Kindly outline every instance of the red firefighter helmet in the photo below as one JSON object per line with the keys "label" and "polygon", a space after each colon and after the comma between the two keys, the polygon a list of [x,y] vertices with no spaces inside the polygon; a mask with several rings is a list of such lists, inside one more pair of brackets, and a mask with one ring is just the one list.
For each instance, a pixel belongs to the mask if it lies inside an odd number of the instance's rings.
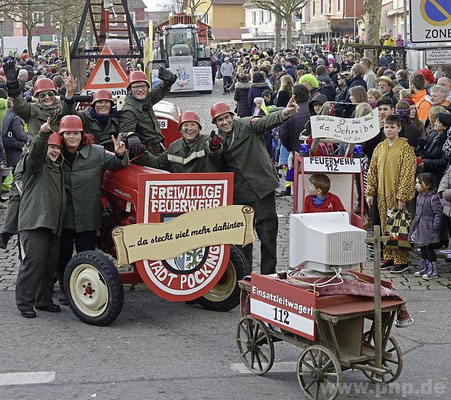
{"label": "red firefighter helmet", "polygon": [[69,115],[62,117],[60,123],[58,133],[61,134],[64,132],[83,132],[83,124],[81,118],[76,115]]}
{"label": "red firefighter helmet", "polygon": [[150,87],[147,76],[144,72],[140,71],[134,71],[130,73],[128,80],[128,88],[130,88],[130,86],[132,83],[139,82],[144,82]]}
{"label": "red firefighter helmet", "polygon": [[47,78],[43,78],[38,80],[34,83],[33,90],[34,96],[37,97],[39,93],[47,91],[54,91],[56,94],[57,90],[56,87],[54,83],[51,79]]}
{"label": "red firefighter helmet", "polygon": [[211,113],[212,123],[214,123],[215,119],[220,116],[227,113],[231,114],[233,117],[234,113],[231,110],[228,104],[224,102],[219,102],[214,104],[211,108]]}
{"label": "red firefighter helmet", "polygon": [[62,147],[62,138],[60,133],[54,132],[49,137],[48,141],[48,145],[53,145]]}
{"label": "red firefighter helmet", "polygon": [[101,90],[96,91],[93,96],[92,106],[94,106],[95,102],[99,101],[100,100],[107,100],[111,102],[112,106],[114,106],[114,103],[112,95],[109,91],[105,89],[101,89]]}
{"label": "red firefighter helmet", "polygon": [[200,120],[200,116],[195,112],[191,111],[187,111],[182,113],[179,119],[178,129],[180,132],[181,126],[182,124],[186,122],[196,122],[199,126],[199,127],[201,131],[202,127]]}

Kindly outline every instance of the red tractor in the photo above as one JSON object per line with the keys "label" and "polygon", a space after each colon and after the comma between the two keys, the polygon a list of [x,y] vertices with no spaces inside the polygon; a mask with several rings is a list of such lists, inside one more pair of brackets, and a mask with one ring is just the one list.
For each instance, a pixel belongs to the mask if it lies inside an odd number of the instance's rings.
{"label": "red tractor", "polygon": [[[227,311],[237,306],[240,302],[240,290],[237,282],[252,271],[239,249],[232,245],[219,245],[196,249],[167,260],[154,260],[150,253],[147,260],[138,261],[120,273],[115,264],[116,249],[112,237],[112,230],[118,227],[138,223],[165,222],[183,213],[198,209],[229,205],[233,204],[233,173],[221,173],[170,174],[156,169],[131,164],[115,172],[106,171],[103,178],[103,197],[104,221],[98,236],[98,247],[101,251],[87,251],[75,255],[67,265],[64,280],[71,309],[83,322],[94,325],[104,326],[115,320],[121,311],[124,300],[123,284],[133,284],[144,282],[153,292],[170,301],[185,301],[196,302],[208,310]],[[157,110],[158,120],[167,119],[166,126],[171,130],[171,120],[178,120],[178,108],[171,105],[170,110]]]}

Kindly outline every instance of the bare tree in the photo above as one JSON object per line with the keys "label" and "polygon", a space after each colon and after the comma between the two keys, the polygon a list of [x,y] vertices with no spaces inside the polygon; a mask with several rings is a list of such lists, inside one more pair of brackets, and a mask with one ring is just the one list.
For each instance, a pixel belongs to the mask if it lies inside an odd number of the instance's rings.
{"label": "bare tree", "polygon": [[172,0],[170,4],[165,4],[162,9],[166,9],[176,13],[180,13],[184,11],[186,7],[186,0]]}
{"label": "bare tree", "polygon": [[[365,23],[364,25],[365,29],[365,43],[372,45],[379,45],[380,24],[382,3],[382,0],[364,0],[363,6],[366,12],[364,17]],[[374,65],[378,65],[377,55],[376,51],[372,50],[366,50],[364,55],[372,59]]]}
{"label": "bare tree", "polygon": [[[276,18],[276,25],[278,22],[278,16],[282,22],[283,19],[286,24],[286,41],[285,48],[291,48],[292,46],[293,17],[293,13],[307,4],[310,0],[253,0],[249,3],[255,4],[258,8],[272,12]],[[277,44],[281,45],[280,29],[280,25],[277,29],[277,25],[276,28],[275,36],[276,42],[276,50],[280,50]]]}
{"label": "bare tree", "polygon": [[32,29],[43,23],[46,15],[51,15],[53,23],[60,22],[61,37],[68,33],[72,38],[79,24],[84,1],[80,0],[59,0],[58,2],[50,0],[0,0],[0,7],[6,12],[6,16],[15,22],[20,23],[24,26],[27,38],[27,47],[29,54],[32,54]]}
{"label": "bare tree", "polygon": [[48,0],[0,0],[0,8],[5,11],[6,16],[17,23],[22,23],[25,29],[27,38],[27,45],[28,53],[32,55],[32,36],[31,32],[34,27],[40,24],[44,21],[45,11],[43,10],[48,10],[49,6]]}
{"label": "bare tree", "polygon": [[79,27],[84,6],[85,2],[84,0],[58,0],[58,6],[53,8],[51,12],[53,17],[53,21],[60,23],[60,30],[61,37],[67,37],[70,41],[74,39],[77,31]]}
{"label": "bare tree", "polygon": [[184,4],[187,9],[189,9],[189,13],[194,16],[199,14],[197,11],[200,6],[205,4],[205,5],[209,3],[208,7],[198,19],[203,20],[205,15],[208,13],[213,4],[213,1],[208,2],[204,0],[185,0]]}

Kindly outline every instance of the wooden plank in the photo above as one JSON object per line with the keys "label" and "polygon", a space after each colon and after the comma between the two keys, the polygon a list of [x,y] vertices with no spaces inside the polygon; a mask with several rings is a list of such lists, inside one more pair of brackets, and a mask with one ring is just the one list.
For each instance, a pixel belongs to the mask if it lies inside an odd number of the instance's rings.
{"label": "wooden plank", "polygon": [[[358,298],[360,300],[326,307],[319,308],[319,311],[324,314],[327,314],[336,316],[349,315],[365,312],[370,313],[374,312],[374,303],[371,299],[365,300],[360,299],[356,296],[353,296]],[[387,299],[383,298],[381,303],[382,309],[386,309],[395,307],[396,308],[404,304],[406,302],[402,300]]]}

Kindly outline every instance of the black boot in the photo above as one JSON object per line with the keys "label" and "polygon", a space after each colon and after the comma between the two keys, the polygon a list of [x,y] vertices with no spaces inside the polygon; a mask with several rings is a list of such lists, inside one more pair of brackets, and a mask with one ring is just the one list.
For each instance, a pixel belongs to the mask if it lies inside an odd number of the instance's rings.
{"label": "black boot", "polygon": [[2,249],[6,249],[9,241],[13,235],[9,233],[5,232],[1,232],[3,233],[0,233],[0,248]]}
{"label": "black boot", "polygon": [[61,305],[69,305],[69,302],[66,293],[64,285],[64,282],[63,275],[58,275],[58,280],[60,288],[60,294],[58,299]]}

